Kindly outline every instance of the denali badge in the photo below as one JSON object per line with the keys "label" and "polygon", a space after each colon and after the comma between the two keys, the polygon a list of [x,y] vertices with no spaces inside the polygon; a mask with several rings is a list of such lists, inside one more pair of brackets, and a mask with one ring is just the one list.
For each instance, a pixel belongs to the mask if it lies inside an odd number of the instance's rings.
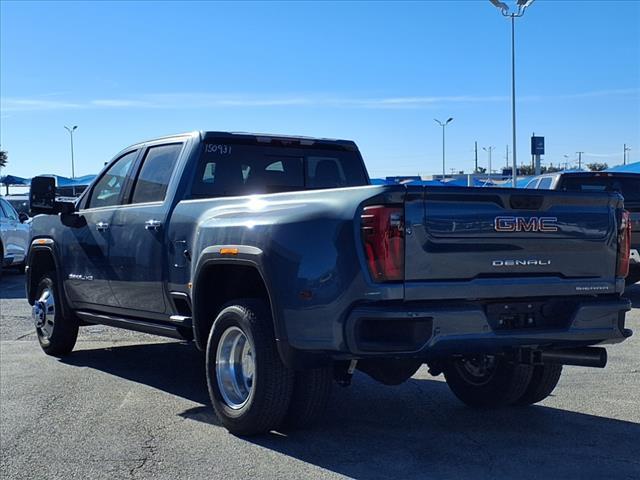
{"label": "denali badge", "polygon": [[526,260],[513,260],[493,260],[492,266],[496,267],[515,266],[546,266],[551,265],[551,259],[543,260],[538,260],[534,259]]}
{"label": "denali badge", "polygon": [[557,222],[557,217],[531,217],[527,218],[523,217],[503,216],[499,216],[494,218],[494,229],[498,232],[545,232],[554,232],[558,231]]}
{"label": "denali badge", "polygon": [[72,273],[67,276],[71,280],[94,281],[94,277],[92,275],[88,275],[74,274]]}

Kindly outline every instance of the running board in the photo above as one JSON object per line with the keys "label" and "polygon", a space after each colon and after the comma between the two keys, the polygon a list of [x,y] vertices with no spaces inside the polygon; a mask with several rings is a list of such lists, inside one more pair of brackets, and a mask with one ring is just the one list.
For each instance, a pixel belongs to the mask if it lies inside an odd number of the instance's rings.
{"label": "running board", "polygon": [[99,314],[86,311],[77,311],[76,314],[80,319],[93,324],[99,324],[136,331],[170,338],[183,339],[176,327],[168,325],[158,324],[136,319],[112,316],[114,315]]}

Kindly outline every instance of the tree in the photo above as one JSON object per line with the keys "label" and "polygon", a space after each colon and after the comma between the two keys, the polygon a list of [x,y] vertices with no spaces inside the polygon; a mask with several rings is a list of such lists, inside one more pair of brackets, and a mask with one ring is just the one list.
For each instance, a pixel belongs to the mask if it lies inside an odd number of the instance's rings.
{"label": "tree", "polygon": [[519,168],[518,169],[518,173],[521,175],[527,176],[534,175],[535,173],[535,169],[531,165],[521,164]]}
{"label": "tree", "polygon": [[0,150],[0,168],[2,168],[6,166],[8,162],[8,152],[6,151]]}
{"label": "tree", "polygon": [[594,171],[600,171],[605,170],[609,167],[607,163],[603,163],[593,162],[595,163],[590,163],[586,165],[589,170]]}

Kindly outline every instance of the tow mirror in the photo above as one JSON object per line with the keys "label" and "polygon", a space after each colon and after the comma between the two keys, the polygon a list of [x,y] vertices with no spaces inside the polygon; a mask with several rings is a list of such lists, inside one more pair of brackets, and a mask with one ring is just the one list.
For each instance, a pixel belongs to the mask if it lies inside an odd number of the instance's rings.
{"label": "tow mirror", "polygon": [[49,176],[39,176],[33,178],[31,182],[30,193],[30,207],[32,215],[45,214],[72,213],[75,209],[75,203],[69,199],[59,198],[56,197],[56,181],[55,177]]}

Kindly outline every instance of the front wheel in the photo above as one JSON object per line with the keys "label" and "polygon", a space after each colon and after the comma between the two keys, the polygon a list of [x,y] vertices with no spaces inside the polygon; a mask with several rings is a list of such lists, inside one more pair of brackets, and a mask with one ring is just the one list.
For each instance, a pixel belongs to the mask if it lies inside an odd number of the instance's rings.
{"label": "front wheel", "polygon": [[62,309],[62,300],[55,278],[55,272],[49,272],[42,277],[38,284],[35,302],[32,309],[32,317],[34,321],[38,340],[44,352],[49,355],[56,356],[63,356],[69,354],[74,348],[78,336],[79,325],[75,318],[64,316]]}
{"label": "front wheel", "polygon": [[524,395],[532,377],[532,366],[508,362],[504,357],[493,355],[473,355],[475,356],[454,357],[445,362],[443,370],[447,383],[454,394],[465,404],[475,407],[499,407],[513,404]]}
{"label": "front wheel", "polygon": [[238,435],[253,435],[267,432],[277,427],[283,422],[289,406],[294,384],[294,372],[284,366],[277,351],[271,314],[263,301],[251,299],[231,301],[219,314],[214,322],[208,339],[206,355],[206,371],[209,394],[215,411],[222,424],[232,433]]}

